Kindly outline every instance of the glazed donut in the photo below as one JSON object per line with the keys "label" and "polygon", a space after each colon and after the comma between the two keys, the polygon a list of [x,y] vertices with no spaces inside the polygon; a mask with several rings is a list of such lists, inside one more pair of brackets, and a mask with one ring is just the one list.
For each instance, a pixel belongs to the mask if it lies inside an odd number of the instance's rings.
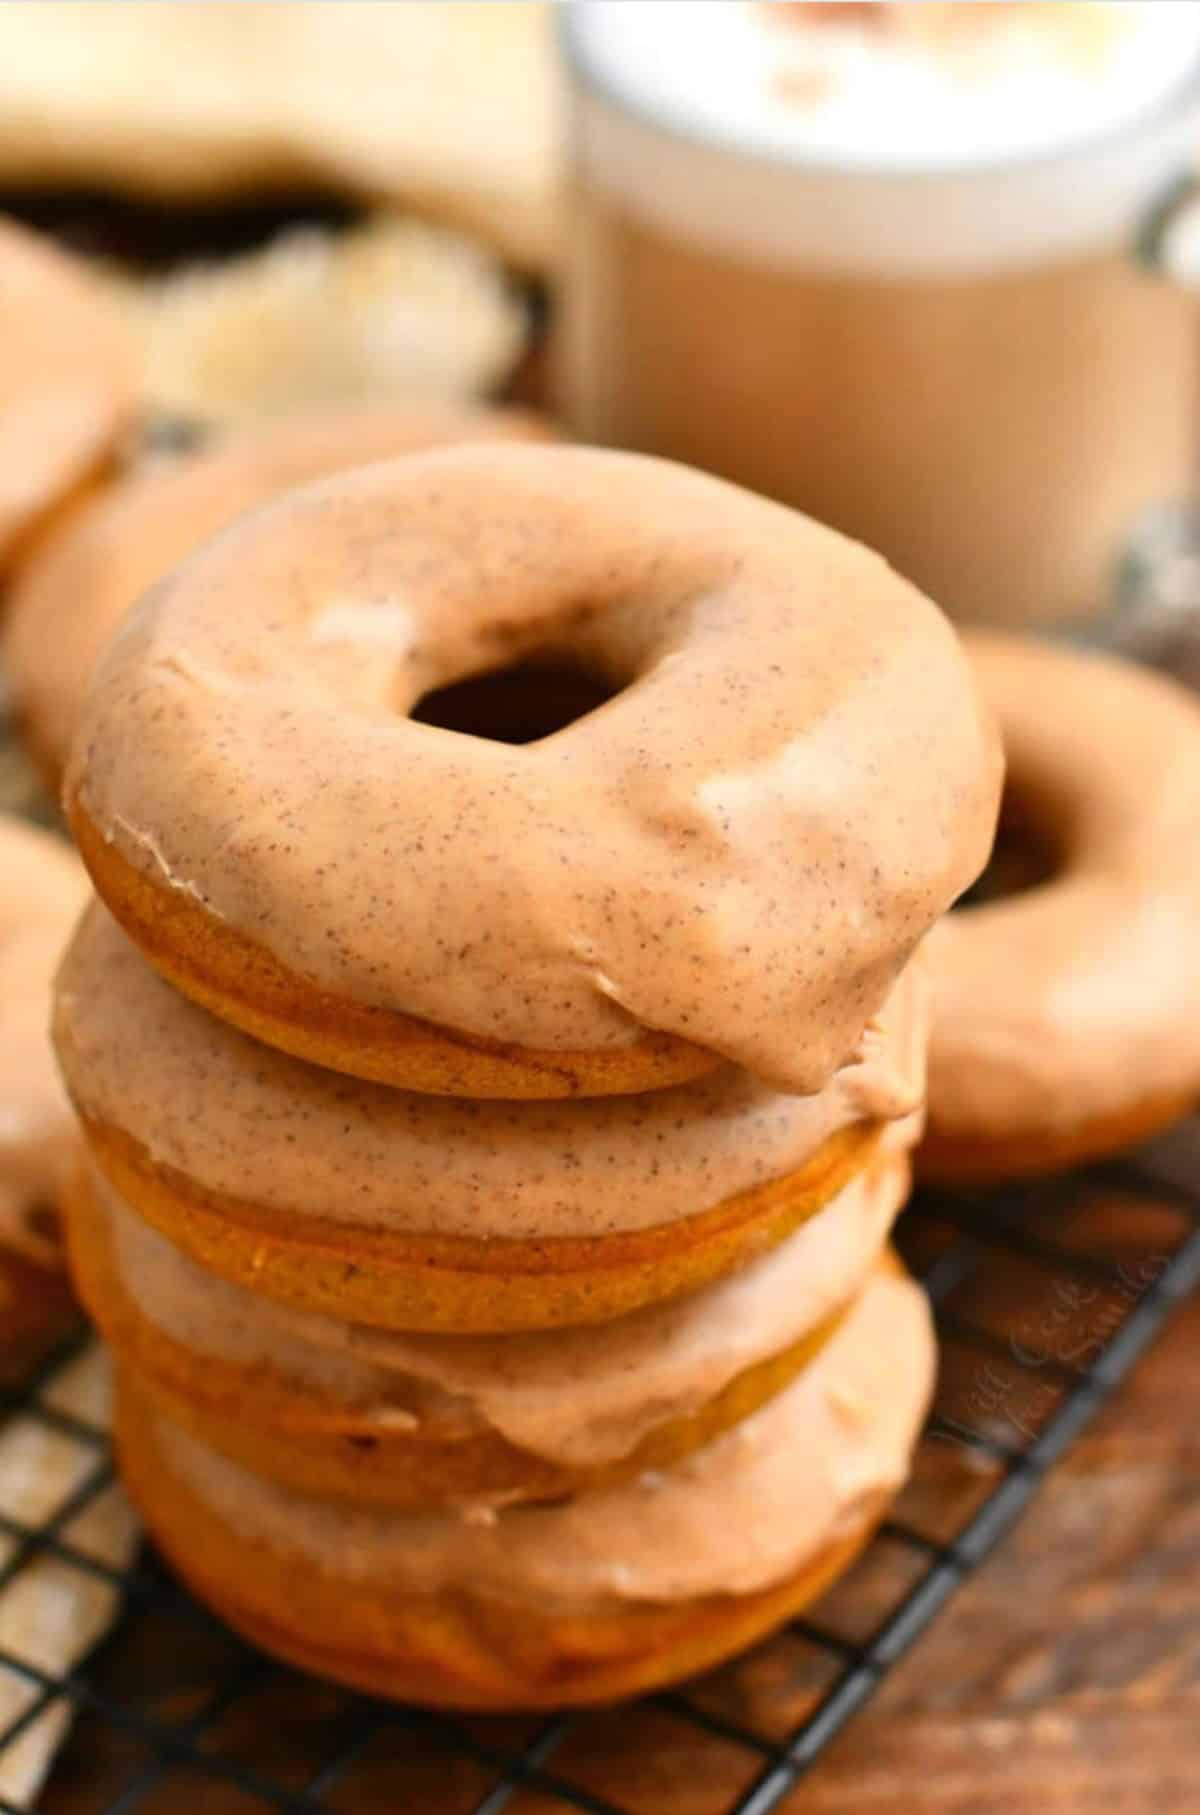
{"label": "glazed donut", "polygon": [[253,1641],[307,1668],[386,1696],[465,1708],[522,1708],[608,1701],[695,1673],[748,1644],[813,1599],[852,1560],[903,1477],[930,1392],[935,1352],[924,1295],[893,1267],[883,1264],[810,1366],[751,1416],[674,1466],[558,1504],[500,1509],[483,1522],[449,1514],[409,1514],[300,1496],[221,1456],[144,1401],[126,1372],[120,1372],[118,1434],[124,1477],[157,1542],[196,1592]]}
{"label": "glazed donut", "polygon": [[210,1274],[130,1211],[94,1165],[73,1195],[68,1220],[72,1266],[84,1302],[141,1393],[213,1449],[296,1491],[412,1511],[557,1499],[673,1464],[749,1415],[812,1363],[876,1263],[909,1185],[908,1156],[892,1152],[856,1176],[828,1206],[777,1248],[703,1291],[596,1326],[499,1337],[424,1336],[378,1331],[329,1316],[296,1311]]}
{"label": "glazed donut", "polygon": [[548,438],[551,430],[532,416],[513,410],[489,410],[416,402],[401,406],[364,404],[292,412],[259,429],[230,436],[214,448],[132,474],[75,510],[18,573],[9,598],[3,653],[20,731],[51,787],[56,792],[96,660],[129,607],[189,553],[240,514],[297,484],[398,454],[464,440]]}
{"label": "glazed donut", "polygon": [[886,1145],[903,1152],[919,1135],[928,1022],[921,967],[910,965],[862,1042],[860,1057],[815,1097],[780,1095],[730,1067],[642,1099],[528,1102],[436,1098],[346,1079],[259,1045],[189,1002],[160,979],[98,904],[86,916],[60,968],[54,1028],[59,1058],[94,1160],[124,1201],[194,1259],[226,1280],[309,1311],[390,1329],[495,1332],[598,1322],[704,1285],[777,1242],[826,1205]]}
{"label": "glazed donut", "polygon": [[[978,872],[990,843],[1000,784],[999,752],[954,635],[935,608],[867,551],[797,515],[712,478],[647,457],[591,450],[495,447],[453,449],[345,475],[291,494],[243,521],[185,564],[132,614],[99,669],[68,769],[65,794],[76,839],[100,893],[147,955],[181,989],[257,1038],[340,1071],[426,1092],[512,1098],[640,1092],[698,1076],[726,1057],[787,1091],[819,1091],[848,1057],[926,930]],[[581,670],[607,702],[519,747],[479,734],[481,677],[541,663]]]}
{"label": "glazed donut", "polygon": [[59,1232],[62,1191],[80,1150],[79,1134],[57,1073],[48,1036],[52,980],[62,948],[88,894],[86,875],[64,842],[13,817],[0,816],[0,1327],[3,1352],[37,1340],[69,1314]]}
{"label": "glazed donut", "polygon": [[969,1181],[1052,1171],[1106,1154],[1144,1138],[1188,1112],[1200,1096],[1200,709],[1176,684],[1114,658],[1012,637],[971,633],[966,646],[985,697],[998,717],[1008,763],[1007,817],[1015,817],[1018,840],[1047,854],[1050,877],[1029,890],[955,913],[935,937],[936,1003],[929,1078],[929,1128],[919,1165],[928,1177]]}
{"label": "glazed donut", "polygon": [[86,270],[49,242],[0,216],[0,292],[3,296],[5,333],[0,351],[0,575],[8,573],[31,535],[56,507],[98,475],[136,414],[138,400],[132,351]]}

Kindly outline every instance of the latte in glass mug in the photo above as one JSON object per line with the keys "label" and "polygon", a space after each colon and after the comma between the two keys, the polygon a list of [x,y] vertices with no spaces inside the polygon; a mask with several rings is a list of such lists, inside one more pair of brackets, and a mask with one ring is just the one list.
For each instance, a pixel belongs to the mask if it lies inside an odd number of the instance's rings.
{"label": "latte in glass mug", "polygon": [[995,622],[1054,621],[1103,611],[1122,549],[1145,510],[1192,489],[1198,325],[1189,293],[1136,257],[1138,237],[1200,147],[1200,7],[1189,0],[936,5],[763,5],[754,0],[593,0],[567,9],[564,37],[573,80],[574,197],[555,358],[561,406],[582,437],[680,458],[787,501],[874,545],[957,617]]}

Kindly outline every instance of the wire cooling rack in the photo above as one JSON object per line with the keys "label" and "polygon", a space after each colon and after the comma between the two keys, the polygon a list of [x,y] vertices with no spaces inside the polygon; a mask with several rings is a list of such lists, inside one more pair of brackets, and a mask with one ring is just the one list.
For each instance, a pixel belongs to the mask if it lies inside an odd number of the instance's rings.
{"label": "wire cooling rack", "polygon": [[188,1597],[149,1550],[128,1571],[110,1570],[88,1545],[89,1520],[114,1486],[105,1430],[70,1406],[63,1386],[87,1339],[76,1333],[30,1377],[0,1390],[0,1411],[49,1431],[75,1454],[75,1474],[62,1500],[38,1523],[12,1517],[0,1483],[0,1613],[28,1569],[47,1565],[109,1584],[123,1599],[117,1627],[64,1675],[39,1667],[36,1644],[0,1652],[0,1681],[19,1693],[0,1741],[0,1765],[45,1722],[72,1710],[75,1722],[45,1789],[29,1804],[0,1800],[3,1815],[34,1807],[45,1815],[244,1815],[272,1809],[298,1815],[670,1815],[683,1782],[687,1815],[764,1815],[779,1808],[820,1754],[1023,1511],[1042,1480],[1200,1277],[1200,1122],[1133,1158],[1053,1183],[973,1194],[921,1194],[902,1220],[901,1247],[937,1308],[944,1354],[940,1391],[911,1483],[861,1562],[816,1608],[746,1655],[699,1680],[618,1710],[529,1718],[449,1718],[375,1702],[295,1673],[251,1651]]}

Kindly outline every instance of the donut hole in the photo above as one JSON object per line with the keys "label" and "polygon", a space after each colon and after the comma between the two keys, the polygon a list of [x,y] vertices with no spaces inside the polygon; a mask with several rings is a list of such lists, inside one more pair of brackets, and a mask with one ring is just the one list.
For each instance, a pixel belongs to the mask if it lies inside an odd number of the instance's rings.
{"label": "donut hole", "polygon": [[985,870],[956,906],[962,911],[1032,891],[1051,882],[1061,872],[1063,855],[1051,828],[1043,822],[1018,790],[1008,784],[1004,793],[995,842]]}
{"label": "donut hole", "polygon": [[567,727],[615,697],[620,688],[591,669],[555,658],[534,656],[442,686],[423,695],[409,716],[418,722],[463,735],[511,745],[531,744]]}

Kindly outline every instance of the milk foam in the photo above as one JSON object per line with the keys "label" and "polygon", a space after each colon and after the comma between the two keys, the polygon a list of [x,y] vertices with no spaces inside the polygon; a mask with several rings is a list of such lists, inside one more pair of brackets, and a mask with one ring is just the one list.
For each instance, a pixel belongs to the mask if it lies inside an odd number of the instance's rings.
{"label": "milk foam", "polygon": [[1200,66],[1200,6],[1189,0],[1076,1],[1052,6],[1033,0],[999,10],[961,6],[962,17],[938,33],[931,15],[949,10],[928,5],[910,30],[872,6],[840,9],[819,22],[791,7],[739,0],[727,5],[685,0],[594,0],[573,10],[578,51],[600,84],[636,110],[678,130],[733,143],[746,150],[901,171],[931,167],[959,168],[1068,149],[1132,123],[1177,93]]}
{"label": "milk foam", "polygon": [[564,42],[575,81],[573,143],[576,175],[586,189],[677,238],[768,267],[893,276],[966,275],[1133,249],[1142,226],[1194,161],[1200,141],[1200,5],[1191,0],[1021,1],[1010,9],[959,6],[841,9],[816,25],[800,9],[745,0],[590,0],[565,8]]}

